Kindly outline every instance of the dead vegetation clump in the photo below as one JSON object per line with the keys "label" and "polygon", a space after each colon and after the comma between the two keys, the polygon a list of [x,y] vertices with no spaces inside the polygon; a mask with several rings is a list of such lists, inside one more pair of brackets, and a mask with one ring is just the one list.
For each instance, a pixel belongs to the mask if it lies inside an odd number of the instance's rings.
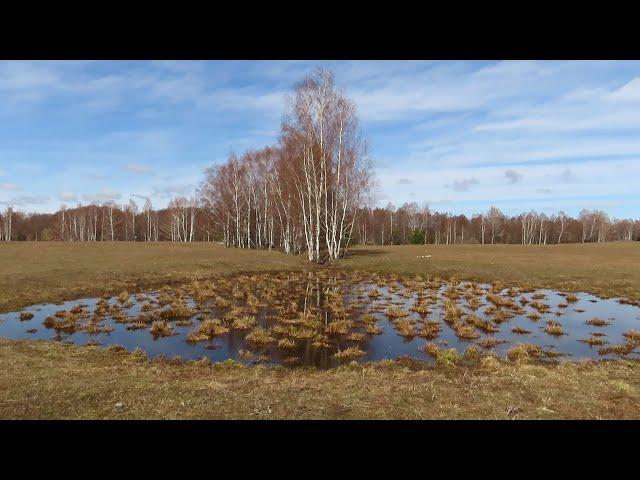
{"label": "dead vegetation clump", "polygon": [[160,312],[160,318],[167,320],[173,320],[189,318],[193,317],[196,313],[195,311],[185,306],[184,304],[175,302],[171,304],[168,308]]}
{"label": "dead vegetation clump", "polygon": [[409,313],[399,307],[391,306],[385,310],[385,313],[388,317],[393,318],[398,318],[405,317],[409,315]]}
{"label": "dead vegetation clump", "polygon": [[493,324],[490,321],[481,319],[475,315],[469,315],[466,320],[466,321],[474,326],[479,329],[487,333],[494,333],[498,331],[498,328]]}
{"label": "dead vegetation clump", "polygon": [[532,333],[528,330],[522,327],[513,327],[511,331],[516,334],[529,334]]}
{"label": "dead vegetation clump", "polygon": [[547,325],[544,330],[544,331],[550,335],[555,336],[559,336],[566,335],[562,327],[559,323],[551,321],[550,321],[546,323],[548,324]]}
{"label": "dead vegetation clump", "polygon": [[547,304],[542,302],[534,301],[530,303],[531,307],[537,310],[541,313],[545,313],[550,310],[550,305]]}
{"label": "dead vegetation clump", "polygon": [[506,343],[506,341],[497,339],[494,337],[486,337],[481,340],[480,340],[476,343],[481,347],[485,349],[489,349],[493,348],[498,345],[504,343]]}
{"label": "dead vegetation clump", "polygon": [[174,334],[172,326],[165,320],[153,321],[149,331],[155,336],[163,337],[166,336],[170,336]]}
{"label": "dead vegetation clump", "polygon": [[595,317],[584,322],[588,325],[599,327],[603,327],[609,325],[610,323],[609,321]]}
{"label": "dead vegetation clump", "polygon": [[19,317],[21,321],[26,321],[31,320],[34,316],[34,314],[30,312],[21,312]]}
{"label": "dead vegetation clump", "polygon": [[580,341],[587,344],[591,346],[599,346],[604,344],[605,340],[600,337],[596,336],[591,336],[587,338],[579,340]]}
{"label": "dead vegetation clump", "polygon": [[603,355],[602,356],[611,354],[622,355],[627,355],[633,351],[635,347],[634,343],[629,342],[627,343],[614,345],[609,347],[604,347],[598,350],[599,355]]}
{"label": "dead vegetation clump", "polygon": [[427,342],[423,345],[422,349],[425,353],[435,358],[436,358],[438,354],[440,349],[439,349],[438,345],[432,342]]}
{"label": "dead vegetation clump", "polygon": [[454,328],[455,329],[455,333],[458,337],[458,338],[467,340],[474,339],[478,338],[480,336],[476,331],[473,325],[471,324],[457,323]]}
{"label": "dead vegetation clump", "polygon": [[534,359],[538,359],[542,357],[543,353],[542,349],[537,345],[529,343],[519,343],[507,351],[507,358],[511,361],[527,360]]}
{"label": "dead vegetation clump", "polygon": [[396,319],[393,323],[399,335],[400,335],[406,338],[411,338],[417,335],[416,334],[414,324],[415,322],[405,319]]}
{"label": "dead vegetation clump", "polygon": [[440,322],[436,321],[428,321],[423,324],[422,328],[418,331],[417,336],[425,339],[430,340],[437,338],[440,334],[442,328]]}
{"label": "dead vegetation clump", "polygon": [[356,346],[352,346],[347,348],[343,350],[340,350],[332,356],[337,359],[343,361],[348,360],[352,360],[366,355],[366,352],[362,350]]}
{"label": "dead vegetation clump", "polygon": [[90,321],[81,326],[81,330],[89,334],[109,333],[113,331],[113,327],[106,325],[101,325],[99,322]]}
{"label": "dead vegetation clump", "polygon": [[265,346],[277,343],[276,340],[271,334],[271,330],[260,327],[257,327],[245,337],[246,341],[259,346]]}
{"label": "dead vegetation clump", "polygon": [[79,320],[78,316],[69,312],[65,311],[57,311],[54,316],[49,316],[43,321],[43,325],[47,328],[52,328],[58,331],[63,331],[66,333],[72,333],[76,331],[79,327]]}
{"label": "dead vegetation clump", "polygon": [[365,339],[365,335],[362,333],[356,332],[352,332],[345,338],[350,341],[357,342],[361,342]]}
{"label": "dead vegetation clump", "polygon": [[209,340],[213,338],[227,334],[230,330],[226,327],[217,319],[205,318],[198,327],[197,329],[189,333],[186,338],[188,342],[192,343]]}
{"label": "dead vegetation clump", "polygon": [[234,329],[240,330],[244,330],[252,328],[256,326],[256,318],[248,315],[244,315],[233,320],[232,327]]}
{"label": "dead vegetation clump", "polygon": [[575,303],[578,301],[578,297],[574,294],[572,293],[568,293],[565,298],[567,303]]}
{"label": "dead vegetation clump", "polygon": [[428,305],[424,300],[416,302],[412,307],[411,310],[422,315],[425,315],[429,313],[429,310]]}
{"label": "dead vegetation clump", "polygon": [[623,336],[633,343],[640,344],[640,331],[636,330],[630,330],[623,333]]}
{"label": "dead vegetation clump", "polygon": [[342,319],[338,319],[328,323],[325,329],[326,333],[330,335],[345,335],[349,332],[353,325],[353,321]]}
{"label": "dead vegetation clump", "polygon": [[459,321],[462,315],[462,312],[456,303],[456,302],[450,299],[446,299],[443,306],[445,314],[444,318],[447,323],[454,324]]}
{"label": "dead vegetation clump", "polygon": [[278,341],[278,347],[284,349],[292,349],[296,347],[296,342],[293,340],[289,338],[283,338]]}
{"label": "dead vegetation clump", "polygon": [[530,320],[536,321],[542,318],[540,314],[539,313],[534,311],[535,312],[529,312],[531,313],[527,314],[527,318],[532,319]]}

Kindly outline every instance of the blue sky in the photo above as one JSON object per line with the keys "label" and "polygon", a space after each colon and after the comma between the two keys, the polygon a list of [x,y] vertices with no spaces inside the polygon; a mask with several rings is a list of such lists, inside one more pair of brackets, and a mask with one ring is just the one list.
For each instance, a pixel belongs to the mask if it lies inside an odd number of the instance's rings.
{"label": "blue sky", "polygon": [[18,62],[0,62],[0,208],[10,203],[20,210],[52,212],[64,204],[110,201],[143,203],[149,196],[156,207],[163,207],[173,195],[192,195],[208,165],[224,161],[228,153],[276,143],[286,95],[294,83],[318,64],[335,70],[337,82],[356,103],[377,175],[376,203],[428,202],[433,210],[470,214],[496,205],[509,215],[533,209],[550,214],[560,210],[576,215],[581,208],[602,209],[617,218],[640,216],[640,62],[624,61],[473,62],[423,61],[326,61],[116,62],[96,61]]}

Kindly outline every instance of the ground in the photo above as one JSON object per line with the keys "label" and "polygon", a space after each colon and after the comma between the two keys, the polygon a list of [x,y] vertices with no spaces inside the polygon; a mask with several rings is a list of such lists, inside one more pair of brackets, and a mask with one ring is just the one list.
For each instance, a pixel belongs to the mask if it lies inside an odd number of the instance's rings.
{"label": "ground", "polygon": [[[80,347],[47,342],[0,340],[0,418],[564,418],[640,418],[640,365],[637,361],[593,362],[559,365],[500,361],[490,358],[460,365],[418,366],[393,362],[345,367],[328,371],[246,368],[231,364],[213,365],[195,362],[148,361],[143,355],[91,347]],[[33,304],[127,289],[134,291],[173,282],[241,271],[310,269],[303,256],[286,256],[280,253],[226,249],[216,244],[75,244],[18,242],[0,245],[0,311],[9,311]],[[501,280],[506,283],[586,291],[606,296],[625,296],[640,301],[640,242],[591,245],[567,245],[538,247],[509,245],[359,247],[352,249],[349,257],[330,267],[426,274],[464,280]]]}

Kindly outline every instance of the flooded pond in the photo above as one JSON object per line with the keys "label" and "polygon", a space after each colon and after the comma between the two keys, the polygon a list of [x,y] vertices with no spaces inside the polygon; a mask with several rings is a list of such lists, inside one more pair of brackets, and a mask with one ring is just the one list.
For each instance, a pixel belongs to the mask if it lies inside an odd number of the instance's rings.
{"label": "flooded pond", "polygon": [[453,348],[461,354],[470,349],[510,358],[523,354],[543,360],[574,361],[585,359],[640,358],[640,307],[637,302],[620,299],[601,299],[589,294],[515,288],[498,283],[490,284],[354,272],[289,273],[244,275],[204,281],[133,295],[123,292],[119,295],[82,299],[59,304],[35,305],[20,311],[0,315],[0,336],[13,339],[48,339],[79,344],[120,345],[129,350],[140,348],[150,356],[180,357],[187,360],[205,357],[215,362],[232,359],[248,364],[263,363],[273,365],[330,367],[354,360],[371,361],[404,357],[433,361],[439,352]]}

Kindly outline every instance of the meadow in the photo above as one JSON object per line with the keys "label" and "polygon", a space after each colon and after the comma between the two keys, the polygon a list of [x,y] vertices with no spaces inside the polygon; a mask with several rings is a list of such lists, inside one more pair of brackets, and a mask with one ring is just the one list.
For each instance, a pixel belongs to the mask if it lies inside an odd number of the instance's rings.
{"label": "meadow", "polygon": [[[57,342],[0,339],[0,358],[5,366],[0,381],[0,418],[636,418],[640,417],[640,371],[637,360],[594,361],[542,364],[526,358],[508,362],[491,357],[470,355],[458,361],[439,361],[433,366],[407,360],[346,364],[330,369],[246,367],[232,361],[217,363],[148,358],[141,352],[126,352],[114,347],[74,346]],[[364,272],[493,283],[528,289],[552,288],[569,292],[587,292],[604,297],[625,297],[634,303],[640,300],[640,244],[636,242],[537,246],[503,245],[424,245],[350,248],[348,256],[329,266],[311,266],[303,256],[287,256],[278,252],[230,249],[211,243],[184,244],[18,242],[0,245],[0,312],[15,311],[36,303],[53,302],[126,291],[133,293],[166,286],[176,286],[239,273],[311,271]]]}

